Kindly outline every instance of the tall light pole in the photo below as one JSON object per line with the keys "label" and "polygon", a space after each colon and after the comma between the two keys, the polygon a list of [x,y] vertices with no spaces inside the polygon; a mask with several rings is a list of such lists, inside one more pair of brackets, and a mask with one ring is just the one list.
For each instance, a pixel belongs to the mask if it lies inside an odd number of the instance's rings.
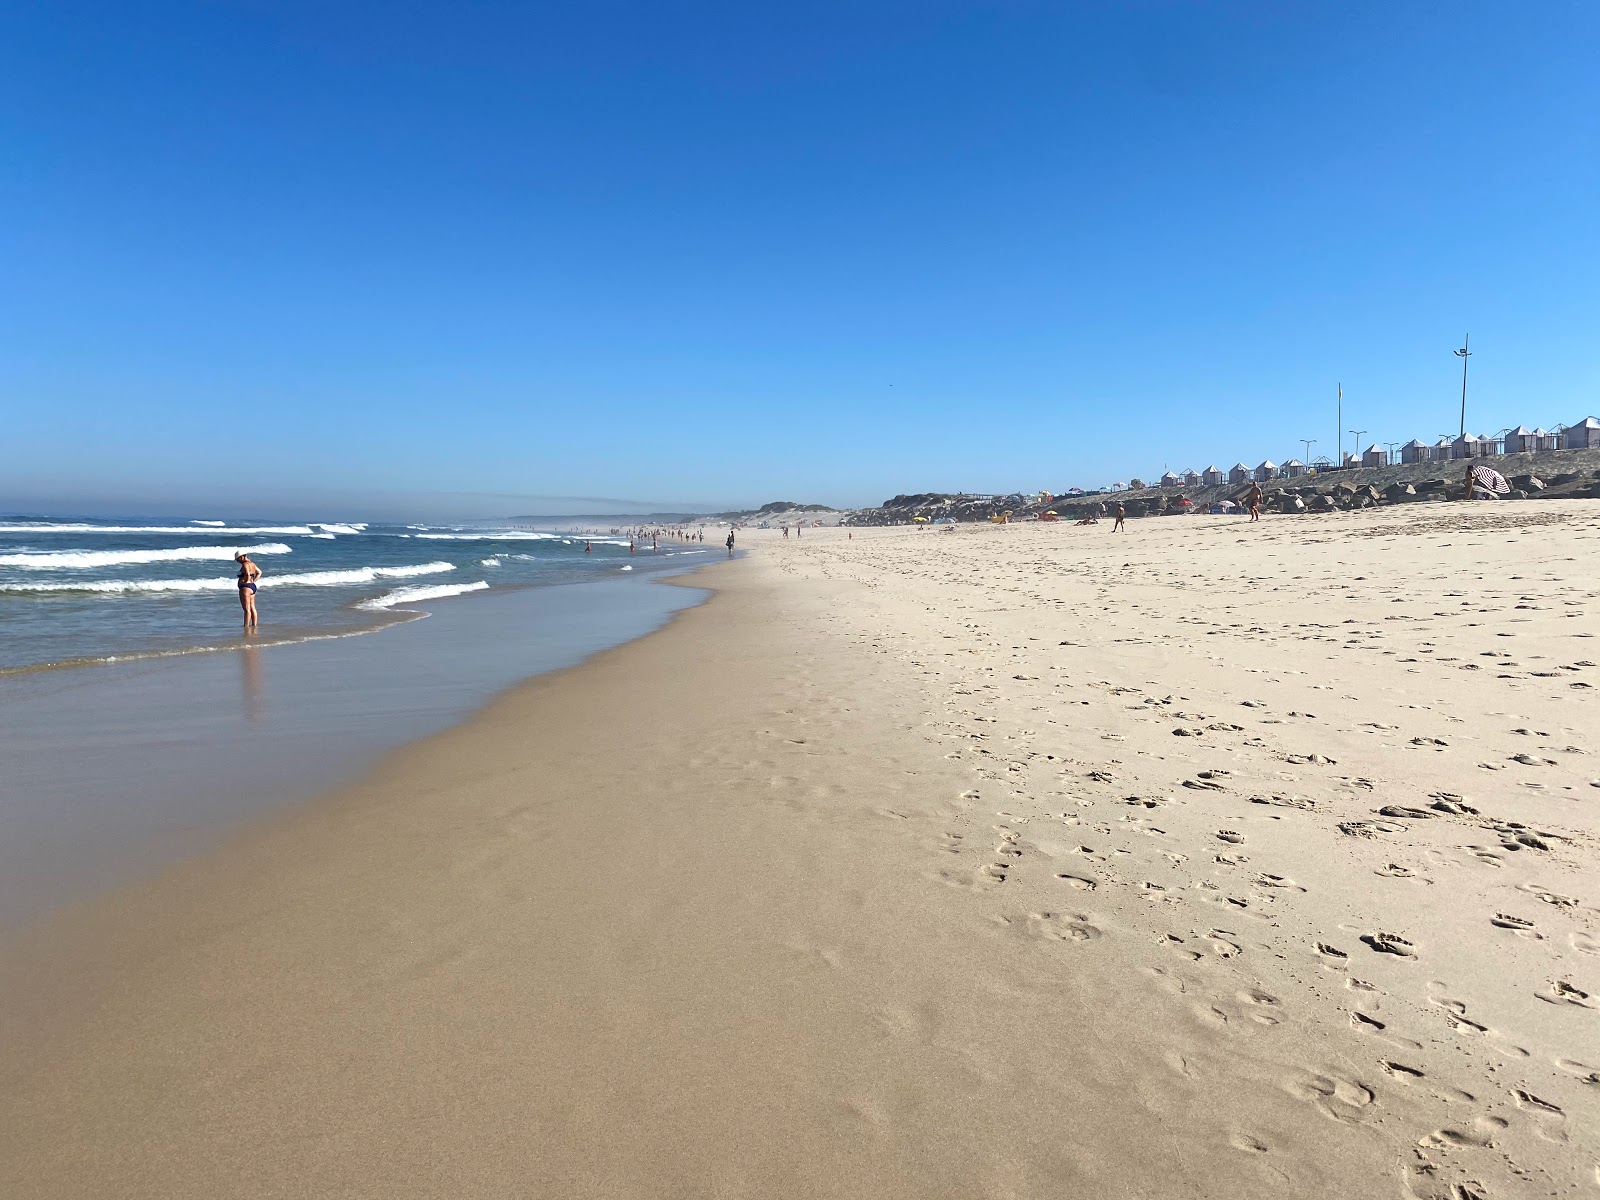
{"label": "tall light pole", "polygon": [[1337,388],[1337,418],[1336,423],[1337,439],[1337,466],[1343,468],[1342,439],[1343,434],[1342,421],[1342,383],[1338,383]]}
{"label": "tall light pole", "polygon": [[1301,440],[1305,448],[1304,451],[1305,457],[1302,461],[1308,471],[1310,468],[1310,460],[1311,458],[1309,450],[1310,445],[1315,444],[1318,439],[1312,438],[1302,438]]}
{"label": "tall light pole", "polygon": [[1454,350],[1455,355],[1462,359],[1463,367],[1463,376],[1461,402],[1460,435],[1464,437],[1465,431],[1465,413],[1467,389],[1467,378],[1468,360],[1470,356],[1470,332],[1464,339],[1464,347]]}
{"label": "tall light pole", "polygon": [[1358,459],[1359,466],[1361,452],[1359,444],[1366,430],[1356,431],[1348,431],[1353,434],[1356,442],[1355,449],[1355,453]]}
{"label": "tall light pole", "polygon": [[1384,444],[1388,449],[1388,460],[1390,465],[1394,465],[1394,460],[1395,448],[1399,446],[1400,442],[1385,442]]}

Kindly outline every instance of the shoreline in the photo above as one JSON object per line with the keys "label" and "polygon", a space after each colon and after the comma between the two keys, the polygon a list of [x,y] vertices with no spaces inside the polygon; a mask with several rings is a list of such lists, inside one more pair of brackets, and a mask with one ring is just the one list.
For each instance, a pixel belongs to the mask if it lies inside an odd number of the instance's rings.
{"label": "shoreline", "polygon": [[[511,689],[464,723],[396,751],[359,781],[147,883],[61,916],[6,955],[7,1043],[24,1048],[0,1086],[0,1162],[17,1194],[159,1196],[1009,1196],[1274,1197],[1317,1194],[1441,1198],[1470,1183],[1494,1195],[1571,1191],[1592,1170],[1594,1093],[1577,1072],[1595,1013],[1546,981],[1591,994],[1599,900],[1577,854],[1597,841],[1579,752],[1583,675],[1564,639],[1594,634],[1591,518],[1525,543],[1504,517],[1456,513],[1434,526],[1404,514],[1341,517],[1343,541],[1270,519],[1247,541],[1222,524],[1136,539],[1001,526],[937,539],[894,530],[777,541],[709,576],[715,595],[654,633]],[[1467,609],[1439,595],[1482,577],[1484,552],[1523,551],[1528,579],[1480,585]],[[1479,643],[1510,632],[1515,655],[1461,689]],[[1492,851],[1493,823],[1542,833],[1546,850]],[[1432,792],[1458,797],[1431,818],[1373,816]],[[1542,731],[1552,763],[1489,772]],[[1370,569],[1403,548],[1407,575]]]}
{"label": "shoreline", "polygon": [[350,780],[388,750],[463,720],[507,687],[646,633],[691,599],[682,591],[666,593],[638,585],[653,575],[485,591],[384,623],[382,639],[342,635],[234,645],[228,653],[187,653],[98,664],[97,671],[32,671],[0,680],[10,718],[0,733],[0,756],[9,766],[0,784],[0,930],[194,853],[257,815],[302,802]]}

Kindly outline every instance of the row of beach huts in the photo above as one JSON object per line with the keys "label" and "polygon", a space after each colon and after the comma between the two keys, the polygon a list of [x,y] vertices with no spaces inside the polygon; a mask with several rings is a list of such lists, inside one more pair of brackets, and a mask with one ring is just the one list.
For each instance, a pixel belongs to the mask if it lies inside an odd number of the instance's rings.
{"label": "row of beach huts", "polygon": [[[1521,426],[1492,437],[1464,434],[1453,440],[1443,436],[1433,445],[1416,439],[1400,447],[1395,454],[1375,443],[1362,452],[1345,454],[1343,468],[1375,468],[1393,465],[1563,450],[1600,448],[1600,419],[1590,416],[1573,425],[1552,431]],[[1165,472],[1157,483],[1162,488],[1191,488],[1264,482],[1336,469],[1334,462],[1324,457],[1307,464],[1293,457],[1280,465],[1268,460],[1251,469],[1240,461],[1225,472],[1213,464],[1203,471]]]}

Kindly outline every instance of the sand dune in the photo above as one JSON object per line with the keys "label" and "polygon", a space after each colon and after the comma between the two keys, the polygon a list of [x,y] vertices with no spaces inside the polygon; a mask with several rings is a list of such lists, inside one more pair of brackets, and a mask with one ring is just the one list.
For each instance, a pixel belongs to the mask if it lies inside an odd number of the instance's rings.
{"label": "sand dune", "polygon": [[23,1196],[185,1196],[1492,1197],[1588,1194],[1600,1154],[1600,781],[1594,689],[1600,685],[1600,511],[1587,504],[1455,505],[1262,522],[1197,518],[1106,525],[745,536],[750,557],[704,573],[719,595],[657,635],[511,693],[464,727],[400,752],[365,782],[150,883],[65,916],[6,949],[7,1044],[20,1048],[0,1083],[0,1193]]}

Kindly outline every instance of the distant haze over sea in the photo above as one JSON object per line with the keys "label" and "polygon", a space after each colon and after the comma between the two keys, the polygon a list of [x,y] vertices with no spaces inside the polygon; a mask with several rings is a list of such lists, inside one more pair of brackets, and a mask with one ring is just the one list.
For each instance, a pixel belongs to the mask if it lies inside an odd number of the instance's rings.
{"label": "distant haze over sea", "polygon": [[230,520],[248,520],[270,514],[273,518],[300,521],[349,520],[410,522],[503,520],[512,512],[537,512],[540,516],[511,518],[523,522],[558,516],[565,520],[596,513],[633,520],[741,510],[755,504],[592,497],[553,496],[523,493],[464,493],[437,491],[362,492],[348,489],[302,488],[252,485],[243,489],[198,488],[191,490],[46,493],[0,494],[0,512],[55,517],[118,518],[132,516],[209,517]]}

